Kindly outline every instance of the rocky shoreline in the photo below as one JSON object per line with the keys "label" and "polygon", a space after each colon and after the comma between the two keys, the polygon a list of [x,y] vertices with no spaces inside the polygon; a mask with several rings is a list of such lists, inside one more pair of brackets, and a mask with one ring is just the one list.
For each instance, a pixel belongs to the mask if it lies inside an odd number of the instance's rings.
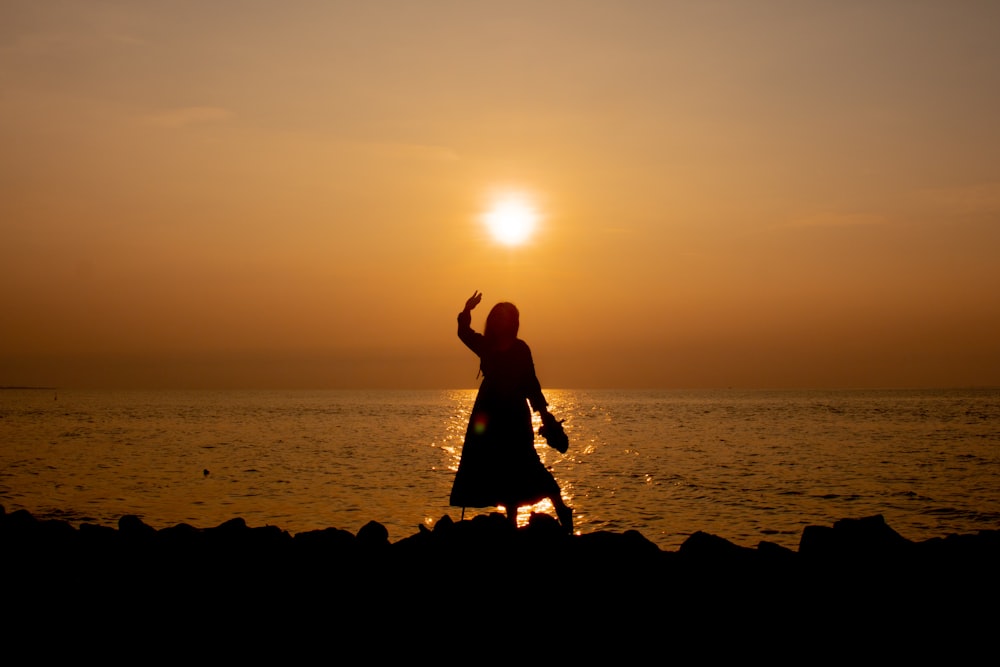
{"label": "rocky shoreline", "polygon": [[466,618],[480,620],[503,609],[543,610],[554,607],[582,611],[608,628],[618,622],[632,627],[650,623],[678,628],[704,619],[730,627],[862,628],[883,626],[887,619],[907,619],[908,626],[941,628],[958,623],[964,628],[996,622],[1000,556],[1000,529],[913,542],[900,536],[879,516],[843,519],[830,526],[806,526],[797,552],[762,540],[756,548],[745,548],[709,533],[693,533],[677,551],[664,551],[636,531],[565,535],[549,515],[533,515],[528,526],[514,530],[499,513],[456,522],[444,515],[434,526],[392,543],[384,526],[372,520],[355,534],[334,528],[291,534],[275,526],[251,527],[239,518],[203,530],[186,524],[156,529],[134,516],[122,516],[117,528],[37,519],[24,509],[8,513],[0,506],[0,546],[7,585],[6,607],[44,615],[68,605],[84,615],[96,608],[126,624],[140,617],[166,623],[177,604],[194,617],[218,615],[269,624],[314,619],[315,608],[352,609],[344,628],[369,622],[419,624],[421,620]]}

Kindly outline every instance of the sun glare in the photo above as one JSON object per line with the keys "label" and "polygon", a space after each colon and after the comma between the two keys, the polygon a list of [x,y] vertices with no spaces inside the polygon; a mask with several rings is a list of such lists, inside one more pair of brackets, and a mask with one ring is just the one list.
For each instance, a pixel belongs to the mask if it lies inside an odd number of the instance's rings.
{"label": "sun glare", "polygon": [[506,194],[494,200],[488,211],[483,216],[483,221],[494,238],[499,242],[510,246],[519,245],[528,240],[536,226],[539,216],[531,201],[522,195]]}

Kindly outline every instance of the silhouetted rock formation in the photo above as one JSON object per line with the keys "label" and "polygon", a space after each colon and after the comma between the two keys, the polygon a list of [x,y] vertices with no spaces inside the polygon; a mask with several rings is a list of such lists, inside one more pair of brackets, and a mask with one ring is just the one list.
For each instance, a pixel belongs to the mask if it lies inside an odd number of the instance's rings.
{"label": "silhouetted rock formation", "polygon": [[[766,541],[751,549],[700,531],[690,536],[677,551],[663,551],[636,531],[565,535],[554,518],[536,513],[525,528],[514,529],[500,513],[457,522],[444,515],[432,529],[422,526],[413,535],[391,543],[385,527],[373,520],[355,534],[334,528],[291,534],[274,526],[250,527],[239,517],[205,530],[182,524],[157,530],[134,516],[122,516],[117,529],[88,524],[76,528],[62,520],[39,520],[23,509],[8,514],[0,506],[0,547],[7,587],[6,606],[36,617],[69,608],[80,614],[100,614],[126,626],[151,619],[168,624],[180,606],[186,618],[210,622],[217,616],[273,623],[303,622],[325,609],[350,610],[338,628],[367,623],[482,621],[510,608],[550,615],[554,608],[631,627],[669,623],[674,630],[704,623],[734,627],[796,627],[798,631],[882,627],[890,619],[940,631],[950,622],[966,628],[994,621],[1000,557],[1000,530],[914,542],[901,537],[878,516],[838,520],[832,527],[810,526],[803,531],[798,552]],[[977,611],[988,602],[990,611],[985,617]]]}

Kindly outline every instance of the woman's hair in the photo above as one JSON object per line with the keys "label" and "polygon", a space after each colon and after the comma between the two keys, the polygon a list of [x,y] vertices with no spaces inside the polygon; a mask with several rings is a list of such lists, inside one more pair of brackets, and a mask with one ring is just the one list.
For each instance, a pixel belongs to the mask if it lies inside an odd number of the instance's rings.
{"label": "woman's hair", "polygon": [[511,341],[517,337],[519,326],[519,312],[514,304],[507,302],[499,302],[492,308],[487,318],[484,331],[484,336],[491,347],[499,343]]}

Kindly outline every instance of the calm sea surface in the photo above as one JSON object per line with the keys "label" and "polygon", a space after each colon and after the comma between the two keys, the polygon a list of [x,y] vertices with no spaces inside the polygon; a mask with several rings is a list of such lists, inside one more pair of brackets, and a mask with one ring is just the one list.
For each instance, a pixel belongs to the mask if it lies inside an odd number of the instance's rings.
{"label": "calm sea surface", "polygon": [[[563,419],[572,444],[564,456],[537,440],[536,446],[574,508],[577,532],[637,530],[664,549],[674,550],[694,531],[703,530],[752,548],[764,539],[795,549],[806,524],[830,525],[840,518],[882,514],[893,528],[913,541],[1000,527],[1000,389],[935,391],[608,391],[546,390],[554,414]],[[447,505],[474,391],[94,392],[0,389],[0,503],[9,511],[24,508],[38,517],[115,526],[122,515],[135,513],[157,529],[183,522],[206,528],[240,516],[251,526],[276,525],[292,533],[335,526],[354,532],[371,519],[386,525],[394,542],[447,515],[459,520],[462,510]],[[469,509],[466,518],[485,511]]]}

